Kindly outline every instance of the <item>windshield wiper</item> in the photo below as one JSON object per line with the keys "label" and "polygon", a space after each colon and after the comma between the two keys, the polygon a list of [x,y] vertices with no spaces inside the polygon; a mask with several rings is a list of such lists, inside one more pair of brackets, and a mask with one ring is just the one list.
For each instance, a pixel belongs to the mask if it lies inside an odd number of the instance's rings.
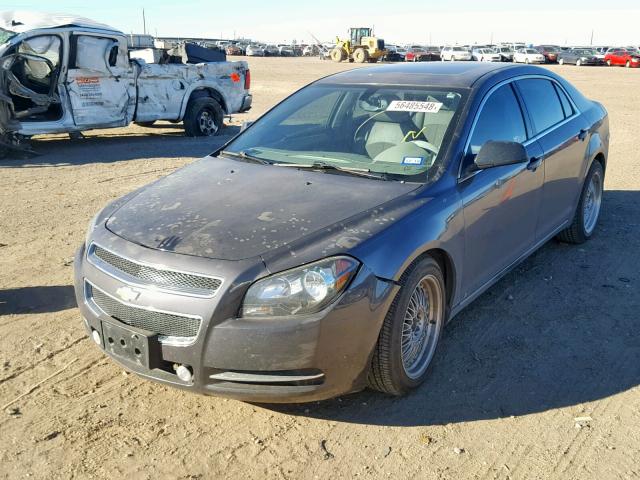
{"label": "windshield wiper", "polygon": [[267,165],[271,164],[271,162],[248,154],[244,151],[234,152],[224,150],[219,153],[227,156],[240,159],[251,162],[260,164]]}
{"label": "windshield wiper", "polygon": [[274,163],[273,166],[283,167],[287,167],[303,169],[318,170],[330,170],[342,172],[352,175],[380,180],[385,180],[387,179],[385,174],[377,174],[368,169],[338,166],[322,162],[315,162],[312,164],[299,164],[282,162],[280,163]]}

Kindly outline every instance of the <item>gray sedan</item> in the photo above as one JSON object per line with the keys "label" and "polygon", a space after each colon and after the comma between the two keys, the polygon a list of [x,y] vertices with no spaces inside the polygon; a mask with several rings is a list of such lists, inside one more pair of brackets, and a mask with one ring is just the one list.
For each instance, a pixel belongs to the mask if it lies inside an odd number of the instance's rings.
{"label": "gray sedan", "polygon": [[609,120],[603,105],[588,99],[562,77],[539,67],[486,63],[419,63],[354,69],[316,81],[280,103],[217,152],[106,206],[94,219],[75,260],[76,296],[88,334],[113,360],[141,376],[190,391],[258,402],[299,402],[323,399],[369,387],[399,396],[422,384],[427,375],[445,324],[526,257],[554,237],[569,243],[582,243],[594,235],[600,211],[609,144]]}

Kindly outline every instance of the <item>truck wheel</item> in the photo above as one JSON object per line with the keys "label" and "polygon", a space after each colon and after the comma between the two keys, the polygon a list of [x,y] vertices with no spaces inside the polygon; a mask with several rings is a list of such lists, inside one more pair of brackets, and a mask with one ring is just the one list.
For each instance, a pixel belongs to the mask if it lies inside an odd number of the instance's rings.
{"label": "truck wheel", "polygon": [[358,48],[353,54],[353,58],[356,63],[363,63],[367,62],[369,55],[368,56],[368,51],[362,48]]}
{"label": "truck wheel", "polygon": [[401,395],[420,385],[427,376],[428,368],[433,358],[444,325],[445,315],[445,284],[442,272],[437,262],[431,257],[427,257],[415,266],[409,273],[404,275],[400,282],[402,286],[391,305],[383,324],[373,354],[367,382],[371,388],[393,395]]}
{"label": "truck wheel", "polygon": [[344,50],[340,48],[334,48],[331,52],[331,59],[335,62],[341,62],[345,60],[346,56]]}
{"label": "truck wheel", "polygon": [[137,125],[143,127],[148,127],[146,128],[153,126],[155,123],[155,121],[148,121],[146,122],[133,122]]}
{"label": "truck wheel", "polygon": [[218,135],[223,127],[223,112],[221,106],[215,99],[208,97],[203,97],[190,100],[184,118],[184,123],[185,135],[194,137]]}
{"label": "truck wheel", "polygon": [[575,215],[571,225],[567,228],[559,233],[557,237],[559,240],[567,243],[578,244],[583,243],[591,237],[596,227],[600,212],[603,190],[604,173],[602,165],[599,161],[595,160],[590,169],[585,180]]}

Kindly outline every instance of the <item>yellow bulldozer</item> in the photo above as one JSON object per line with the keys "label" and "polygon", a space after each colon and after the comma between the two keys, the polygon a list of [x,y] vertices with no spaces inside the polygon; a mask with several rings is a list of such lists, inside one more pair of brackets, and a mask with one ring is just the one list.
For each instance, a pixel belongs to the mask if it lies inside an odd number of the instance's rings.
{"label": "yellow bulldozer", "polygon": [[372,29],[363,27],[349,28],[350,35],[350,39],[346,40],[337,39],[336,45],[331,52],[331,59],[336,62],[340,62],[347,60],[359,63],[371,62],[375,63],[386,54],[384,40],[376,37],[372,35]]}

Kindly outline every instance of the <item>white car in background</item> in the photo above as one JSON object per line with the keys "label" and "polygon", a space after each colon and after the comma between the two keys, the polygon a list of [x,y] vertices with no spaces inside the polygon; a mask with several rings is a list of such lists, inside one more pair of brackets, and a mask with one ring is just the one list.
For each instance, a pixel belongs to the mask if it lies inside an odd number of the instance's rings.
{"label": "white car in background", "polygon": [[263,48],[257,45],[248,45],[246,49],[246,55],[249,56],[263,56],[265,55],[264,50]]}
{"label": "white car in background", "polygon": [[527,64],[534,63],[545,64],[545,57],[538,51],[532,48],[521,48],[514,53],[513,60],[516,63],[523,63]]}
{"label": "white car in background", "polygon": [[284,44],[278,44],[277,47],[278,47],[278,51],[280,56],[288,56],[290,57],[295,56],[294,51],[292,46]]}
{"label": "white car in background", "polygon": [[441,52],[441,61],[468,61],[472,60],[472,56],[470,52],[466,49],[462,47],[458,46],[445,46]]}
{"label": "white car in background", "polygon": [[501,55],[494,50],[490,48],[479,48],[472,51],[472,56],[473,60],[479,61],[494,62],[501,62]]}

